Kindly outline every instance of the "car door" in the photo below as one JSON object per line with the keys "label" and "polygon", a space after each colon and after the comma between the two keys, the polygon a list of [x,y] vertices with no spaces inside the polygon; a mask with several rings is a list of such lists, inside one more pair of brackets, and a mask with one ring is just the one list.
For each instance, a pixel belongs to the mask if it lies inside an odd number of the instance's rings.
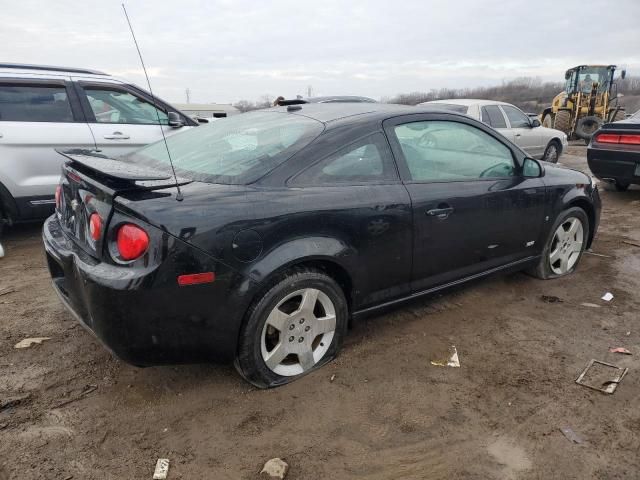
{"label": "car door", "polygon": [[58,149],[77,148],[93,149],[94,145],[90,130],[85,122],[77,98],[69,81],[63,78],[50,80],[30,79],[15,79],[1,78],[0,83],[0,181],[14,198],[17,210],[16,214],[22,219],[41,218],[51,213],[54,207],[54,192],[59,179],[64,158],[54,150]]}
{"label": "car door", "polygon": [[533,128],[529,117],[520,110],[511,105],[501,105],[500,107],[504,112],[508,120],[510,129],[513,133],[515,143],[532,157],[540,158],[543,155],[545,146],[542,141],[542,136],[539,129]]}
{"label": "car door", "polygon": [[495,129],[507,139],[515,143],[514,132],[509,128],[506,117],[501,109],[496,105],[483,105],[481,108],[481,121]]}
{"label": "car door", "polygon": [[[168,107],[156,101],[157,110],[150,98],[146,97],[143,93],[125,84],[78,81],[77,85],[79,94],[90,128],[93,133],[98,148],[107,156],[116,157],[127,153],[148,144],[162,139],[163,135],[168,136],[190,127],[184,126],[176,128],[168,125]],[[160,126],[158,122],[158,116],[160,120]]]}
{"label": "car door", "polygon": [[402,178],[411,198],[413,215],[413,251],[412,290],[419,291],[532,257],[541,234],[544,220],[545,188],[541,178],[525,177],[516,151],[499,135],[477,122],[463,117],[429,114],[399,117],[386,121],[385,126]]}
{"label": "car door", "polygon": [[[352,262],[349,266],[354,286],[354,305],[359,309],[409,294],[412,254],[411,248],[412,242],[411,211],[409,195],[399,179],[396,167],[384,134],[380,132],[367,135],[336,150],[337,146],[345,144],[346,136],[338,131],[332,138],[330,134],[322,142],[318,142],[305,152],[305,157],[313,163],[287,183],[292,188],[284,194],[292,197],[282,199],[298,211],[306,211],[304,216],[293,215],[285,217],[287,222],[295,222],[281,226],[302,236],[307,229],[316,233],[320,231],[329,238],[339,238],[352,252],[342,258],[344,262]],[[346,132],[353,139],[352,132]],[[301,223],[295,223],[299,217]]]}

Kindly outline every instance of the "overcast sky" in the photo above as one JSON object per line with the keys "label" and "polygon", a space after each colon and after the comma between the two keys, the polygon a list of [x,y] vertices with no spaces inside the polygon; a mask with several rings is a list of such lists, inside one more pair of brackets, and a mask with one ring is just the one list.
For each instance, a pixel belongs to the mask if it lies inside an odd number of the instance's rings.
{"label": "overcast sky", "polygon": [[[155,93],[168,101],[185,102],[185,88],[191,89],[191,101],[228,103],[244,99],[254,100],[263,95],[292,97],[305,92],[310,84],[315,95],[354,94],[378,98],[402,92],[427,91],[432,88],[489,85],[520,76],[538,76],[546,80],[562,81],[565,68],[584,63],[605,63],[626,64],[630,75],[640,75],[640,0],[593,1],[587,0],[322,0],[265,0],[147,1],[133,0],[125,2],[143,53]],[[102,70],[143,85],[142,71],[119,1],[3,0],[1,7],[0,61],[84,67]]]}

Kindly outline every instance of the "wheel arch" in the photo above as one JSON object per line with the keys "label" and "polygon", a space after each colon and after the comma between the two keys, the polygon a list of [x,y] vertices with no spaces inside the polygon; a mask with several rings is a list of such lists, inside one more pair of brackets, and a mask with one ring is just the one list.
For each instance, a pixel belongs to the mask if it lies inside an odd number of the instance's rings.
{"label": "wheel arch", "polygon": [[6,187],[0,182],[0,220],[2,220],[3,216],[6,216],[10,222],[16,220],[19,216],[18,208],[14,198]]}
{"label": "wheel arch", "polygon": [[577,207],[581,209],[586,213],[589,223],[589,235],[586,249],[587,248],[590,248],[593,241],[595,232],[594,231],[596,220],[595,210],[592,204],[585,198],[578,197],[573,199],[569,201],[565,208],[566,209],[574,207]]}

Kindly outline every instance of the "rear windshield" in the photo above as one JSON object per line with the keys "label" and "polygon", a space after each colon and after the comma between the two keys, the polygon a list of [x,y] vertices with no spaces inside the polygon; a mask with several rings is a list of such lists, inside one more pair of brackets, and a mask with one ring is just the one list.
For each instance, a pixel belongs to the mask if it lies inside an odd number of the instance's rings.
{"label": "rear windshield", "polygon": [[[186,178],[202,182],[226,184],[246,184],[254,182],[288,159],[311,142],[322,132],[324,127],[321,122],[299,115],[286,113],[262,111],[242,114],[193,128],[185,132],[167,137],[167,143],[177,175]],[[170,172],[170,166],[166,146],[162,140],[125,156],[122,160],[149,166]]]}
{"label": "rear windshield", "polygon": [[458,113],[466,114],[469,106],[456,104],[438,103],[433,103],[429,105],[432,106],[436,108],[442,108],[442,109]]}

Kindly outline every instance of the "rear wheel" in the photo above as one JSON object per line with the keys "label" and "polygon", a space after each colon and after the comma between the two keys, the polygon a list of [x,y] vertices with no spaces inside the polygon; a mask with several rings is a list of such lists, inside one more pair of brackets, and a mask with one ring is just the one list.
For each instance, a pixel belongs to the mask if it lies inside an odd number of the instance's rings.
{"label": "rear wheel", "polygon": [[567,110],[559,110],[555,115],[553,128],[562,131],[569,136],[571,129],[571,112]]}
{"label": "rear wheel", "polygon": [[613,182],[603,182],[604,184],[605,189],[609,191],[613,191],[622,192],[627,191],[630,186],[630,184],[631,183],[618,180],[614,180]]}
{"label": "rear wheel", "polygon": [[555,140],[551,140],[546,148],[542,160],[553,163],[557,163],[560,155],[560,144]]}
{"label": "rear wheel", "polygon": [[538,265],[530,273],[541,279],[549,279],[561,277],[571,273],[575,270],[584,251],[589,237],[589,223],[586,213],[581,208],[573,207],[564,211],[559,215],[551,229],[550,234]]}
{"label": "rear wheel", "polygon": [[346,333],[348,312],[346,299],[339,285],[329,276],[319,271],[307,269],[296,269],[287,272],[275,282],[250,309],[240,335],[236,366],[241,375],[251,383],[261,388],[272,387],[288,383],[328,362],[335,357],[341,346]]}

